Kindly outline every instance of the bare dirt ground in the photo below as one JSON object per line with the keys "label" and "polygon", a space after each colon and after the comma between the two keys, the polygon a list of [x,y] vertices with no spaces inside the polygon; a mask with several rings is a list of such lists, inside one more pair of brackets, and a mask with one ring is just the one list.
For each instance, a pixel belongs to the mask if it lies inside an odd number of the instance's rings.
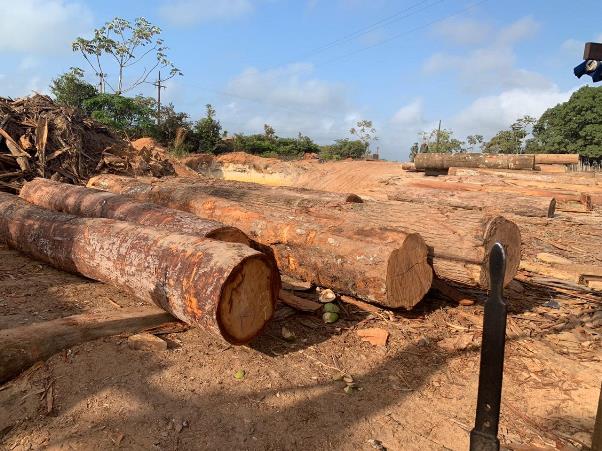
{"label": "bare dirt ground", "polygon": [[[483,293],[474,306],[460,307],[433,292],[411,313],[377,311],[370,314],[345,303],[341,321],[326,326],[318,314],[303,314],[282,305],[267,331],[249,347],[233,347],[199,329],[163,336],[169,342],[169,350],[156,352],[130,350],[124,337],[108,338],[78,346],[37,365],[13,381],[0,387],[0,449],[15,450],[44,449],[135,449],[148,450],[243,449],[388,449],[393,450],[468,449],[468,432],[473,425],[478,372]],[[600,297],[591,292],[573,292],[537,284],[523,272],[507,293],[510,304],[500,438],[504,446],[515,450],[526,444],[546,449],[585,449],[590,443],[602,371],[600,340],[602,318]],[[0,328],[55,318],[83,312],[98,312],[139,304],[136,299],[111,287],[52,269],[5,247],[0,248]],[[368,327],[379,327],[391,333],[386,346],[380,348],[360,340],[355,331]],[[341,375],[351,376],[356,386],[347,394]],[[283,339],[283,327],[295,335],[291,341]],[[245,379],[238,380],[233,375],[242,368]]]}

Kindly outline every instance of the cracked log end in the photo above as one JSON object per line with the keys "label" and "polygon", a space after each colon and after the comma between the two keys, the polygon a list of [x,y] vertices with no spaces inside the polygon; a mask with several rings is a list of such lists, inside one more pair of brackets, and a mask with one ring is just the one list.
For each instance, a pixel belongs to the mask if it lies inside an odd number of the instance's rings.
{"label": "cracked log end", "polygon": [[480,275],[480,285],[484,288],[489,288],[489,256],[491,249],[496,242],[500,242],[503,246],[506,252],[506,270],[504,280],[504,286],[511,282],[516,274],[520,265],[521,253],[521,237],[519,228],[514,222],[510,221],[503,217],[499,216],[492,219],[487,226],[484,238],[484,247],[486,251],[483,268]]}
{"label": "cracked log end", "polygon": [[402,307],[406,309],[411,309],[421,300],[431,287],[433,276],[433,271],[427,260],[428,249],[422,237],[416,233],[407,235],[400,247],[396,249],[390,254],[387,267],[386,289],[387,295],[386,303],[381,302],[389,307]]}
{"label": "cracked log end", "polygon": [[273,314],[280,286],[279,275],[270,263],[268,258],[262,255],[254,255],[243,260],[231,274],[223,287],[220,301],[217,312],[218,324],[223,337],[232,344],[245,344],[260,333]]}

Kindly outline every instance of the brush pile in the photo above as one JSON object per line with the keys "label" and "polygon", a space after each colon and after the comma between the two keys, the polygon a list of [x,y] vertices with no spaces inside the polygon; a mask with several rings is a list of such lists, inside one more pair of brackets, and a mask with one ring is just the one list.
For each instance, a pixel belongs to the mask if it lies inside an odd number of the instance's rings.
{"label": "brush pile", "polygon": [[18,191],[25,181],[38,177],[42,177],[73,184],[85,184],[89,178],[98,173],[111,173],[127,175],[145,175],[160,176],[173,174],[173,167],[167,159],[150,151],[138,152],[130,146],[129,142],[101,124],[86,116],[83,112],[56,104],[50,97],[37,94],[30,97],[15,99],[0,98],[0,190],[11,191]]}

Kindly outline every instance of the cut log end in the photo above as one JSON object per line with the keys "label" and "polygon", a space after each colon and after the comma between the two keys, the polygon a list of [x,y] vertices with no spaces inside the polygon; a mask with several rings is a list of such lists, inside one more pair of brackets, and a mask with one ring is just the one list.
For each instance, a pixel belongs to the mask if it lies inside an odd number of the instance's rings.
{"label": "cut log end", "polygon": [[516,224],[500,216],[493,219],[489,224],[487,228],[484,240],[484,247],[486,250],[484,270],[481,273],[480,285],[483,287],[489,287],[489,255],[492,247],[497,242],[502,244],[506,252],[506,268],[504,280],[504,286],[512,281],[518,270],[520,264],[521,254],[521,237],[519,228]]}
{"label": "cut log end", "polygon": [[280,283],[278,274],[265,255],[256,255],[244,259],[232,274],[224,285],[217,314],[219,327],[224,339],[233,344],[245,344],[258,335],[273,315],[280,287]]}
{"label": "cut log end", "polygon": [[234,227],[225,226],[211,232],[206,235],[208,239],[209,238],[214,239],[220,241],[244,244],[248,246],[252,243],[248,236],[238,229]]}
{"label": "cut log end", "polygon": [[433,276],[433,271],[427,260],[428,249],[423,239],[418,233],[408,234],[400,247],[396,249],[390,254],[387,267],[386,289],[387,293],[387,307],[402,307],[410,310],[422,299],[431,287]]}

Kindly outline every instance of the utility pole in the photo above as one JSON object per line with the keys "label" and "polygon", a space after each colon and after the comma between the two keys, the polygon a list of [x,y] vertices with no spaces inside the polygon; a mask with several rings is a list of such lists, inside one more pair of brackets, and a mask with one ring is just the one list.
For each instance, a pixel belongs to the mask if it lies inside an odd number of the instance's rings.
{"label": "utility pole", "polygon": [[160,70],[158,73],[158,78],[156,82],[152,84],[157,87],[157,125],[161,125],[161,89],[165,89],[165,85],[161,84],[162,80]]}
{"label": "utility pole", "polygon": [[436,145],[436,152],[439,152],[440,133],[441,129],[441,120],[439,120],[438,131],[437,130]]}

